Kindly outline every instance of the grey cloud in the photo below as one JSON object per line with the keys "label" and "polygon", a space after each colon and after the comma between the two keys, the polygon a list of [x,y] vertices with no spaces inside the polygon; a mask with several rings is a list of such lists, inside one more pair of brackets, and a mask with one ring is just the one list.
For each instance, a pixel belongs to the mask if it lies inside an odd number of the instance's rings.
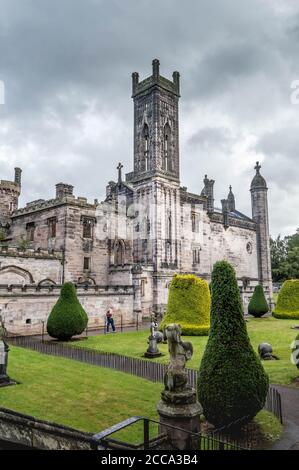
{"label": "grey cloud", "polygon": [[[233,184],[240,210],[250,213],[249,187],[255,159],[262,153],[264,157],[263,167],[275,205],[276,212],[283,208],[279,194],[283,183],[293,178],[294,191],[285,223],[288,231],[294,225],[299,199],[294,176],[288,173],[289,162],[296,162],[296,126],[298,110],[289,103],[290,82],[297,77],[297,42],[299,27],[299,12],[292,2],[283,2],[284,8],[279,0],[253,0],[246,2],[231,0],[188,0],[83,0],[0,0],[0,78],[6,84],[6,105],[0,107],[0,172],[3,179],[11,178],[14,165],[24,166],[22,204],[31,199],[52,196],[55,183],[61,180],[74,184],[76,193],[93,199],[104,193],[106,182],[115,177],[117,161],[123,160],[126,172],[132,168],[132,133],[131,72],[138,71],[142,79],[151,73],[151,59],[158,57],[161,63],[161,73],[169,78],[174,70],[179,70],[182,78],[181,119],[182,136],[181,151],[182,183],[197,191],[201,190],[203,174],[216,178],[216,194],[219,199],[226,194],[229,183]],[[242,145],[246,135],[252,135],[258,144]],[[273,210],[273,232],[281,230]],[[235,146],[242,148],[236,165]],[[199,121],[195,111],[203,108]],[[286,170],[281,172],[278,166],[284,163]],[[185,125],[189,131],[184,138]],[[266,136],[272,128],[274,134]]]}

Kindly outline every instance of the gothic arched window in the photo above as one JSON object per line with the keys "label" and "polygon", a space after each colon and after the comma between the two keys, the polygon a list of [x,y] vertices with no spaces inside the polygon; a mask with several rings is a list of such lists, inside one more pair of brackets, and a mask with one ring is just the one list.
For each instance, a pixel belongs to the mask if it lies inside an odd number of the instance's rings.
{"label": "gothic arched window", "polygon": [[168,216],[167,225],[167,236],[168,240],[171,240],[172,236],[172,220],[171,215]]}
{"label": "gothic arched window", "polygon": [[163,152],[163,169],[167,172],[170,168],[171,170],[170,161],[170,155],[171,135],[171,131],[170,127],[168,123],[164,126],[164,133]]}
{"label": "gothic arched window", "polygon": [[144,166],[144,170],[147,171],[149,170],[149,129],[147,124],[144,124],[143,133],[143,152]]}

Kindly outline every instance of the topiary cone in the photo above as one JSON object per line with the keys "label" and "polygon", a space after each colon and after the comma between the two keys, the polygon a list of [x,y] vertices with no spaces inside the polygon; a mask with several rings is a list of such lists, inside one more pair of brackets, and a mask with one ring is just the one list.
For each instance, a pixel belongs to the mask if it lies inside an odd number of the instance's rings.
{"label": "topiary cone", "polygon": [[47,332],[52,337],[61,340],[69,340],[72,336],[77,335],[82,333],[86,327],[88,322],[88,316],[78,300],[75,287],[71,282],[67,282],[61,287],[60,296],[53,308],[48,318],[47,325]]}
{"label": "topiary cone", "polygon": [[249,303],[248,308],[248,313],[254,316],[255,317],[260,317],[262,316],[269,311],[269,307],[265,297],[263,288],[261,285],[257,285],[255,288],[253,295]]}
{"label": "topiary cone", "polygon": [[247,332],[243,314],[242,303],[234,269],[229,263],[222,261],[216,263],[213,269],[211,286],[212,296],[210,333],[205,351],[201,363],[198,380],[198,398],[203,407],[203,413],[208,421],[217,427],[227,426],[232,423],[243,424],[249,421],[263,408],[268,390],[269,383],[268,378],[259,359],[252,348]]}
{"label": "topiary cone", "polygon": [[187,335],[208,335],[210,324],[210,293],[208,283],[204,280],[195,275],[191,274],[183,275],[179,274],[175,274],[170,284],[167,308],[159,328],[163,329],[166,325],[174,323],[180,323],[182,334]]}

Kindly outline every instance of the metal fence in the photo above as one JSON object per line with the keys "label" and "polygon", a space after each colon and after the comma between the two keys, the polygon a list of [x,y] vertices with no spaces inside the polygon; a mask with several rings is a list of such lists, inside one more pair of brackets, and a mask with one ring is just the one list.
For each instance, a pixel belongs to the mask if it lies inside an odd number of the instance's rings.
{"label": "metal fence", "polygon": [[[132,358],[127,356],[80,347],[54,341],[43,342],[36,338],[28,336],[8,337],[9,343],[13,345],[28,348],[45,354],[67,358],[94,365],[113,369],[140,377],[155,382],[163,382],[165,373],[167,369],[167,365],[144,359]],[[281,399],[280,393],[274,388],[270,387],[264,408],[272,413],[279,419],[282,424],[283,421]],[[193,369],[187,369],[188,378],[189,384],[196,389],[198,371]]]}

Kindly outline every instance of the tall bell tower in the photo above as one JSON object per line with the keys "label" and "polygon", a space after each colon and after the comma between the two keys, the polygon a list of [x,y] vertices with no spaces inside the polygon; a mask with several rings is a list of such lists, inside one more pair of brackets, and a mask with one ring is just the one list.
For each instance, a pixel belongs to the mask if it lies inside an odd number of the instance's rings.
{"label": "tall bell tower", "polygon": [[154,59],[152,63],[152,75],[140,82],[138,72],[132,73],[132,95],[134,102],[134,171],[132,177],[133,181],[138,181],[155,176],[159,176],[174,181],[179,181],[179,132],[178,103],[180,94],[179,73],[174,71],[172,82],[160,75],[159,68],[159,60]]}
{"label": "tall bell tower", "polygon": [[179,117],[180,77],[178,72],[173,72],[171,81],[160,75],[159,66],[159,60],[154,59],[152,63],[152,75],[141,81],[137,72],[132,73],[132,96],[134,104],[134,171],[126,175],[126,180],[133,187],[136,219],[134,221],[133,259],[142,269],[141,278],[146,279],[151,287],[151,310],[157,313],[162,313],[167,302],[167,286],[178,267],[179,261],[180,215],[180,172],[179,149]]}

